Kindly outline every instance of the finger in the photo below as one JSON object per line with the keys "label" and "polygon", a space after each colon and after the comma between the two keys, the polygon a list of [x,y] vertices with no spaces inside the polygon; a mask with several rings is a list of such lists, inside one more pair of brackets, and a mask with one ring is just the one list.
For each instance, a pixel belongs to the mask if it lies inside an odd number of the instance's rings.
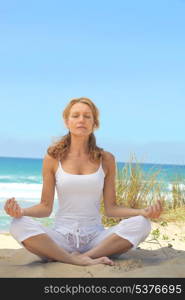
{"label": "finger", "polygon": [[161,209],[162,207],[162,201],[161,200],[157,200],[157,202],[160,207]]}
{"label": "finger", "polygon": [[17,205],[18,204],[16,204],[14,212],[16,218],[17,217],[19,216],[19,209]]}
{"label": "finger", "polygon": [[157,202],[156,206],[157,204],[157,210],[159,214],[161,213],[162,209],[162,208],[159,202]]}
{"label": "finger", "polygon": [[157,201],[155,205],[157,211],[160,211],[161,209],[160,203]]}
{"label": "finger", "polygon": [[13,197],[12,197],[7,200],[10,202],[13,200]]}
{"label": "finger", "polygon": [[16,210],[16,206],[17,206],[16,202],[13,202],[12,206],[12,210],[16,211],[14,210]]}
{"label": "finger", "polygon": [[12,199],[8,207],[8,211],[10,214],[14,214],[15,201]]}
{"label": "finger", "polygon": [[11,200],[10,198],[7,204],[8,209],[9,208],[12,207],[13,201],[14,201],[12,197]]}
{"label": "finger", "polygon": [[157,205],[159,215],[161,213],[163,209],[162,204],[160,200],[158,200],[156,205]]}
{"label": "finger", "polygon": [[9,203],[12,203],[10,202],[14,201],[14,198],[13,197],[9,199]]}
{"label": "finger", "polygon": [[7,209],[10,203],[11,199],[12,198],[6,200],[4,208]]}
{"label": "finger", "polygon": [[13,201],[11,198],[10,200],[7,204],[7,208],[10,209],[12,207]]}
{"label": "finger", "polygon": [[6,204],[9,204],[11,200],[11,198],[9,198],[8,200],[7,198]]}
{"label": "finger", "polygon": [[156,217],[158,214],[158,210],[156,205],[153,206],[152,214],[152,218],[156,218]]}
{"label": "finger", "polygon": [[21,209],[19,205],[17,203],[16,205],[16,212],[15,210],[16,214],[17,217],[21,216]]}
{"label": "finger", "polygon": [[21,209],[19,205],[15,202],[14,211],[15,217],[19,217],[21,214]]}
{"label": "finger", "polygon": [[149,206],[147,209],[147,216],[150,217],[151,217],[152,211],[152,206]]}
{"label": "finger", "polygon": [[6,202],[5,207],[4,208],[7,214],[11,216],[12,216],[12,210],[11,207],[12,209],[12,204],[14,200],[12,199],[14,198],[9,198]]}
{"label": "finger", "polygon": [[6,204],[5,206],[5,210],[6,210],[8,214],[9,212],[9,210],[11,206],[11,199],[9,199]]}
{"label": "finger", "polygon": [[160,209],[162,212],[163,208],[162,201],[161,200],[157,200],[160,202],[158,202],[160,206]]}
{"label": "finger", "polygon": [[157,204],[155,204],[153,208],[153,210],[154,214],[158,213],[159,208]]}
{"label": "finger", "polygon": [[154,212],[154,208],[152,204],[150,211],[150,215],[152,219],[153,218]]}
{"label": "finger", "polygon": [[17,204],[15,202],[12,207],[12,211],[14,215],[15,216],[16,216],[18,211],[17,208]]}
{"label": "finger", "polygon": [[161,212],[161,208],[158,202],[155,204],[154,211],[153,219],[154,218],[158,218],[160,216]]}

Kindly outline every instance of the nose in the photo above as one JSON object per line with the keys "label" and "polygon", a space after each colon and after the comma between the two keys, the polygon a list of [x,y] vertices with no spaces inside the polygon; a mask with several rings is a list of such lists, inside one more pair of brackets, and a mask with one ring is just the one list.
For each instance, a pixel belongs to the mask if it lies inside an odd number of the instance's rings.
{"label": "nose", "polygon": [[79,120],[82,121],[86,118],[83,116],[79,116]]}

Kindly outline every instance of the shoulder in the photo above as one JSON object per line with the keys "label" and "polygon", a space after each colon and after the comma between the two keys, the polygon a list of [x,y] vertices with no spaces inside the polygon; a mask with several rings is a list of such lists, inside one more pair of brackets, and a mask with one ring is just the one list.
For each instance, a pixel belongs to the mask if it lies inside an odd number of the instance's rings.
{"label": "shoulder", "polygon": [[48,154],[46,154],[43,159],[43,161],[49,164],[51,164],[55,162],[56,161],[58,161],[50,155]]}
{"label": "shoulder", "polygon": [[115,157],[112,153],[107,151],[103,151],[102,154],[102,156],[103,160],[104,160],[108,162],[113,161],[111,162],[115,162]]}
{"label": "shoulder", "polygon": [[51,155],[47,154],[46,154],[43,159],[43,168],[49,170],[53,172],[55,172],[55,171],[58,166],[58,160],[52,157]]}
{"label": "shoulder", "polygon": [[116,161],[115,157],[112,153],[107,151],[103,151],[102,154],[103,163],[105,166],[108,174],[110,172],[112,173],[116,166]]}

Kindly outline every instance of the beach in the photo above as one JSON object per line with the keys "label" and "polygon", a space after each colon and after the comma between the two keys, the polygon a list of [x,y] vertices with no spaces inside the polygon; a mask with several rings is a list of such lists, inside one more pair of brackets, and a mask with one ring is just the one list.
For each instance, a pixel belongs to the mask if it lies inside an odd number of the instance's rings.
{"label": "beach", "polygon": [[[78,266],[56,262],[43,263],[38,256],[32,254],[18,244],[12,236],[7,233],[12,218],[6,214],[3,207],[6,199],[10,197],[17,197],[19,204],[23,207],[28,207],[39,203],[42,187],[42,179],[41,175],[42,159],[16,158],[5,158],[1,157],[0,184],[1,195],[0,196],[0,278],[18,278],[22,277],[43,278],[48,278],[53,277],[64,278],[111,277],[109,278],[118,277],[165,277],[185,277],[185,223],[180,221],[176,222],[152,222],[152,230],[150,235],[144,242],[140,244],[136,250],[128,252],[119,256],[119,258],[114,258],[115,266],[102,265],[86,266]],[[171,202],[171,196],[172,186],[171,179],[175,179],[177,174],[181,175],[183,179],[185,175],[185,166],[175,165],[160,165],[161,172],[157,182],[164,182],[165,184],[162,190]],[[54,216],[58,206],[56,194],[52,216],[38,220],[47,226],[52,225]],[[142,164],[142,170],[147,173],[151,170],[158,169],[160,166],[153,164]],[[120,173],[125,164],[118,161],[117,166]],[[104,226],[109,226],[106,222]],[[131,185],[130,189],[134,188]]]}
{"label": "beach", "polygon": [[79,266],[57,262],[49,262],[45,263],[37,256],[29,252],[18,244],[12,236],[7,233],[0,233],[0,277],[3,278],[84,278],[135,278],[150,278],[154,277],[161,278],[185,278],[185,222],[164,222],[158,223],[152,222],[152,229],[150,234],[146,240],[138,246],[137,250],[132,250],[119,256],[119,258],[112,258],[116,265],[110,266],[101,264],[90,266]]}

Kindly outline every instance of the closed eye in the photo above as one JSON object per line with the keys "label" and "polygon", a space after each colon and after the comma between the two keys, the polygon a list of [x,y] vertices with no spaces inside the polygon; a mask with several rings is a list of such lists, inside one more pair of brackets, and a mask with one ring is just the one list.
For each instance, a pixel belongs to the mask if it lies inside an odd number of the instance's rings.
{"label": "closed eye", "polygon": [[[89,116],[85,116],[85,118],[92,118]],[[71,116],[75,118],[79,116]]]}

